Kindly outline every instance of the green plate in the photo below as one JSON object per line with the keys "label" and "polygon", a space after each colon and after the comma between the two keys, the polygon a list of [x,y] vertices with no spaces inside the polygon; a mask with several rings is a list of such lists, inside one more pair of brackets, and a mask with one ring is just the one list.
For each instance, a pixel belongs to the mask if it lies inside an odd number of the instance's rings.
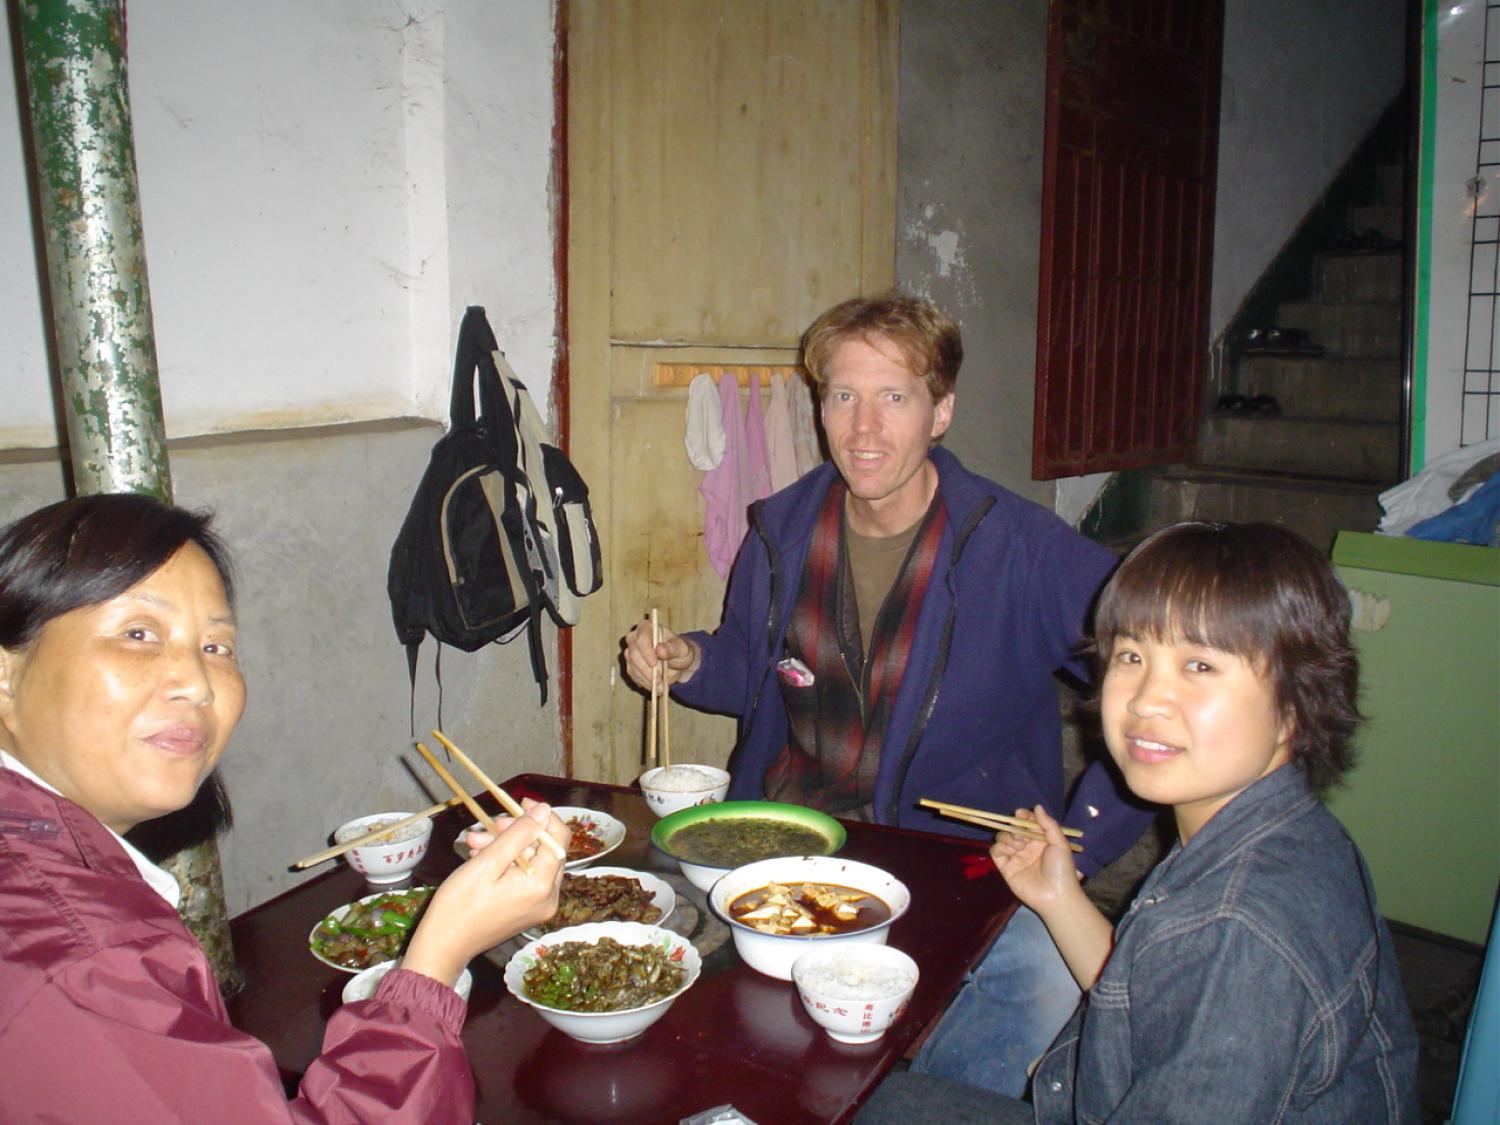
{"label": "green plate", "polygon": [[[827,845],[822,854],[834,854],[842,848],[846,839],[846,831],[838,821],[822,812],[799,805],[766,801],[740,800],[688,807],[658,820],[651,833],[651,843],[666,854],[680,860],[669,844],[671,837],[682,828],[704,822],[741,818],[783,820],[812,830],[823,836]],[[704,868],[717,865],[698,864]]]}

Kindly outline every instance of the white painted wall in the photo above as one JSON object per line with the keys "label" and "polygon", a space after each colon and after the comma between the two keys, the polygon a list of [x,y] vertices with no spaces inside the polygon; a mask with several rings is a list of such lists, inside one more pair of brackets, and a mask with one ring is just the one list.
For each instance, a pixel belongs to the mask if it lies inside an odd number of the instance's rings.
{"label": "white painted wall", "polygon": [[1382,113],[1400,91],[1404,75],[1405,0],[1226,0],[1210,329],[1210,341],[1222,334],[1250,291]]}
{"label": "white painted wall", "polygon": [[[503,347],[547,413],[556,297],[552,258],[553,9],[551,0],[257,0],[154,0],[129,6],[130,74],[144,224],[174,481],[180,503],[211,509],[238,562],[242,641],[250,704],[222,765],[237,824],[220,842],[229,908],[235,914],[307,878],[286,870],[292,859],[318,849],[339,822],[371,811],[423,808],[435,798],[424,772],[410,770],[410,685],[384,590],[388,553],[440,426],[381,419],[445,416],[456,326],[466,303],[484,304]],[[15,87],[0,91],[0,327],[0,524],[65,496],[40,299],[45,283],[33,229]],[[442,657],[442,724],[493,776],[561,771],[554,630],[543,631],[554,679],[552,702],[540,708],[523,641],[467,655],[447,648]],[[415,711],[419,732],[438,721],[433,643],[427,642],[418,676]],[[9,59],[8,21],[0,21],[2,56]]]}
{"label": "white painted wall", "polygon": [[[550,0],[327,0],[319,3],[162,0],[129,8],[129,68],[142,210],[168,436],[408,416],[441,417],[446,408],[451,339],[465,304],[484,303],[507,354],[543,406],[550,383],[555,299],[548,186],[552,120],[552,10]],[[43,276],[22,266],[0,278],[0,332],[10,344],[0,356],[0,448],[47,446],[57,442],[41,308]],[[0,90],[0,251],[14,264],[36,262],[15,89]]]}
{"label": "white painted wall", "polygon": [[[1500,433],[1500,400],[1489,399],[1489,418],[1477,397],[1463,411],[1467,341],[1477,368],[1493,367],[1500,352],[1500,340],[1490,338],[1487,302],[1477,301],[1475,330],[1470,340],[1470,251],[1476,232],[1475,215],[1481,216],[1480,237],[1495,237],[1500,188],[1492,169],[1477,168],[1485,60],[1485,3],[1475,0],[1444,4],[1441,15],[1424,30],[1436,39],[1436,71],[1423,93],[1431,99],[1431,114],[1424,112],[1424,127],[1431,122],[1431,167],[1425,169],[1423,189],[1429,208],[1419,244],[1419,266],[1431,280],[1427,303],[1416,313],[1425,338],[1425,385],[1413,473],[1444,454]],[[1480,247],[1474,259],[1476,288],[1487,289],[1494,276],[1494,247]],[[1493,103],[1483,109],[1492,127],[1500,114]],[[1476,373],[1472,390],[1488,389],[1488,378]],[[1500,54],[1500,45],[1491,45],[1490,58]]]}

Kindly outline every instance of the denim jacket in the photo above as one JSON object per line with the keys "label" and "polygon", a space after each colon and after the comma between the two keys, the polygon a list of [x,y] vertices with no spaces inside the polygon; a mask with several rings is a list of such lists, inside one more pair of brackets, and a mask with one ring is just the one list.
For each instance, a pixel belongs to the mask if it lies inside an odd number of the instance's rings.
{"label": "denim jacket", "polygon": [[1035,1076],[1033,1095],[1037,1122],[1328,1122],[1416,1122],[1416,1039],[1387,928],[1377,911],[1370,879],[1355,845],[1310,790],[1301,769],[1286,765],[1245,790],[1211,818],[1186,846],[1177,845],[1153,872],[1116,930],[1114,949],[1096,983],[1044,1057]]}

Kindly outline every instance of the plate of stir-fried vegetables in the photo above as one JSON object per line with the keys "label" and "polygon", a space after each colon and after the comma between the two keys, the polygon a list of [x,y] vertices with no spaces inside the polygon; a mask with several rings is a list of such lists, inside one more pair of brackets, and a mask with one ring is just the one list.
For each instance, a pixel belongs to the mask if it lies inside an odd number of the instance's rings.
{"label": "plate of stir-fried vegetables", "polygon": [[602,922],[569,927],[529,942],[507,962],[504,977],[508,992],[533,1008],[544,1020],[578,1040],[600,1043],[618,1042],[638,1035],[663,1015],[674,1000],[696,980],[702,964],[698,953],[685,937],[657,927],[633,922]]}
{"label": "plate of stir-fried vegetables", "polygon": [[399,958],[421,914],[434,892],[433,887],[418,887],[404,890],[384,892],[367,896],[334,910],[314,927],[309,936],[309,952],[326,964],[346,972],[357,973],[374,965]]}

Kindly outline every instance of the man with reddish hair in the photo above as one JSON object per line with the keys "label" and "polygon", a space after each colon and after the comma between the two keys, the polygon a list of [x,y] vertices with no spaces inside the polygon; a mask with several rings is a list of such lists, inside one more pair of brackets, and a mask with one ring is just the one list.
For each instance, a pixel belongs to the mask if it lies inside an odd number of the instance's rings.
{"label": "man with reddish hair", "polygon": [[[1065,804],[1060,715],[1053,675],[1064,668],[1087,673],[1074,659],[1090,603],[1115,559],[1047,511],[968,471],[937,442],[951,425],[963,352],[958,327],[928,301],[894,294],[846,301],[820,316],[803,337],[803,362],[816,386],[831,461],[750,509],[751,528],[731,574],[723,621],[714,633],[667,634],[653,647],[648,623],[634,626],[623,640],[627,673],[645,690],[659,664],[676,698],[691,706],[740,718],[730,797],[790,801],[853,819],[958,835],[983,835],[917,805],[924,796],[1008,812],[1040,803],[1088,831],[1087,874],[1124,852],[1152,814],[1127,804],[1101,764],[1089,768]],[[1071,1013],[1078,991],[1035,915],[1020,911],[924,1050],[918,1065],[978,1085],[1019,1093],[1028,1064]],[[995,1043],[993,1018],[976,1018],[994,1003],[1016,1004],[1013,1042]]]}

